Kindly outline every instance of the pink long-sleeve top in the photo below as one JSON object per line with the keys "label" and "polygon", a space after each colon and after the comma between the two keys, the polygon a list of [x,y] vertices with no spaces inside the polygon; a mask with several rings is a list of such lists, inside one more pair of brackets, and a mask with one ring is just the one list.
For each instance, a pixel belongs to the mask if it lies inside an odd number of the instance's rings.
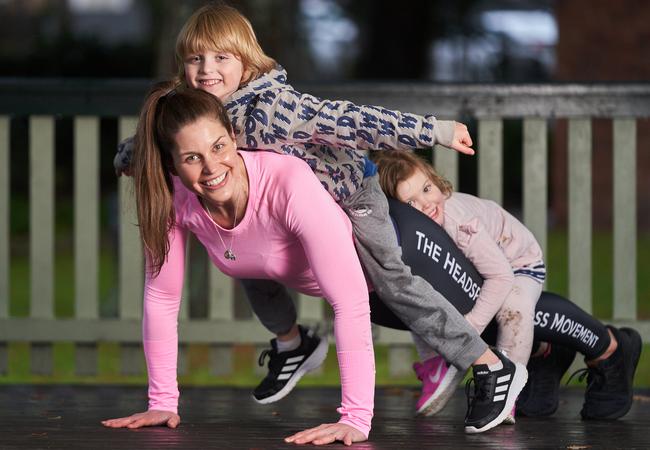
{"label": "pink long-sleeve top", "polygon": [[[269,152],[241,152],[249,176],[249,196],[245,216],[233,230],[221,229],[202,207],[197,197],[178,180],[174,180],[174,202],[176,218],[169,235],[170,247],[168,257],[158,276],[154,278],[146,271],[144,296],[143,342],[149,377],[149,409],[177,411],[179,393],[176,378],[178,341],[177,324],[184,274],[185,245],[187,232],[193,233],[205,247],[212,262],[224,273],[232,277],[255,279],[273,279],[304,294],[326,298],[334,310],[334,326],[342,389],[341,414],[340,422],[352,426],[368,436],[373,413],[375,372],[369,313],[368,288],[353,244],[352,229],[348,218],[318,181],[306,163],[298,159]],[[224,248],[218,232],[228,246],[231,242],[236,261],[224,259]]]}
{"label": "pink long-sleeve top", "polygon": [[478,331],[483,331],[503,304],[513,285],[515,272],[529,273],[539,280],[545,273],[542,250],[531,231],[499,205],[492,201],[461,193],[453,193],[446,201],[444,209],[444,218],[443,227],[484,278],[484,282],[474,307],[465,317]]}

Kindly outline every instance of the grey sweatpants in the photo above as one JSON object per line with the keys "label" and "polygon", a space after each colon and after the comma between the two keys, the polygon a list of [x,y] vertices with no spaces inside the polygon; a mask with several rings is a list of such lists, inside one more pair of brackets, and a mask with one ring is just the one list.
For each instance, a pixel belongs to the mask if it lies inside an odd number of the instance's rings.
{"label": "grey sweatpants", "polygon": [[[352,222],[356,249],[363,267],[375,290],[384,303],[417,335],[428,345],[449,362],[462,370],[466,369],[488,349],[478,334],[457,310],[423,278],[413,275],[409,267],[401,259],[402,254],[389,214],[388,203],[376,176],[365,178],[361,188],[340,204]],[[270,331],[277,334],[286,333],[296,321],[295,307],[285,288],[276,282],[265,280],[241,280],[255,314]]]}

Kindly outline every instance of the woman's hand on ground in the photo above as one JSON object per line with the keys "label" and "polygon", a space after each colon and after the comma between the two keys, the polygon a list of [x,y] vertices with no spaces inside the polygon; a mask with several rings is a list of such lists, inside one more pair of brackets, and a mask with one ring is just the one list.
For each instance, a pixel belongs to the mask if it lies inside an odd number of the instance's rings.
{"label": "woman's hand on ground", "polygon": [[451,148],[461,153],[470,155],[474,155],[475,151],[471,147],[473,144],[472,140],[466,125],[455,121],[454,126],[454,134],[450,148]]}
{"label": "woman's hand on ground", "polygon": [[315,445],[322,445],[329,444],[335,441],[341,441],[346,445],[350,445],[354,442],[361,442],[367,439],[363,433],[349,425],[338,423],[332,423],[328,424],[323,424],[317,427],[305,430],[285,438],[285,442],[299,444],[306,444],[311,443]]}
{"label": "woman's hand on ground", "polygon": [[170,411],[154,410],[150,410],[142,413],[137,413],[127,417],[105,420],[101,422],[105,427],[116,428],[131,428],[133,429],[148,426],[166,425],[171,428],[176,428],[180,423],[180,416],[177,414]]}

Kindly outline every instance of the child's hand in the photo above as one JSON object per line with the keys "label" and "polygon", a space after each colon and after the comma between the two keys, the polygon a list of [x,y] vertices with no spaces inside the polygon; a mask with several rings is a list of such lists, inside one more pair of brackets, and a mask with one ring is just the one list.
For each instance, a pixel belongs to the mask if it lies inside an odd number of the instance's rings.
{"label": "child's hand", "polygon": [[118,177],[122,175],[131,176],[130,170],[130,166],[134,147],[134,137],[129,137],[124,140],[118,144],[118,150],[113,162],[116,174]]}
{"label": "child's hand", "polygon": [[124,428],[124,427],[133,429],[148,426],[166,425],[170,428],[176,428],[180,423],[180,417],[179,415],[169,411],[155,410],[150,410],[142,413],[137,413],[127,417],[105,420],[101,422],[105,427],[116,428]]}
{"label": "child's hand", "polygon": [[454,134],[450,148],[451,148],[461,153],[470,155],[474,155],[475,151],[471,147],[473,143],[470,135],[468,131],[467,126],[461,123],[455,122],[454,125]]}
{"label": "child's hand", "polygon": [[285,442],[299,444],[306,444],[311,443],[315,445],[322,445],[329,444],[335,441],[341,441],[346,445],[350,445],[354,442],[361,442],[367,439],[360,431],[348,425],[340,423],[333,423],[329,424],[323,424],[317,427],[305,430],[285,438]]}

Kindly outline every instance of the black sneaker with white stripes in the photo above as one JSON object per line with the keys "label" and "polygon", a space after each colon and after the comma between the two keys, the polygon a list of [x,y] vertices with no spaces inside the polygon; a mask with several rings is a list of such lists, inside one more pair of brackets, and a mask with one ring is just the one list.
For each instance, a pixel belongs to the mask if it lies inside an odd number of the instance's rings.
{"label": "black sneaker with white stripes", "polygon": [[294,350],[278,353],[276,339],[270,340],[271,348],[264,350],[259,357],[258,365],[263,366],[266,356],[270,358],[268,364],[268,374],[256,388],[253,393],[253,397],[256,402],[263,404],[271,403],[281,399],[289,393],[304,374],[317,368],[322,364],[327,354],[328,348],[327,339],[318,337],[314,332],[299,325],[301,340],[300,346]]}
{"label": "black sneaker with white stripes", "polygon": [[[473,367],[473,379],[468,380],[466,386],[466,393],[468,401],[468,409],[465,419],[465,433],[481,433],[501,424],[511,411],[519,394],[526,383],[527,377],[526,367],[519,363],[514,363],[507,358],[497,350],[493,350],[504,366],[500,370],[491,371],[487,365],[477,365]],[[474,392],[470,393],[471,384],[474,384]]]}

